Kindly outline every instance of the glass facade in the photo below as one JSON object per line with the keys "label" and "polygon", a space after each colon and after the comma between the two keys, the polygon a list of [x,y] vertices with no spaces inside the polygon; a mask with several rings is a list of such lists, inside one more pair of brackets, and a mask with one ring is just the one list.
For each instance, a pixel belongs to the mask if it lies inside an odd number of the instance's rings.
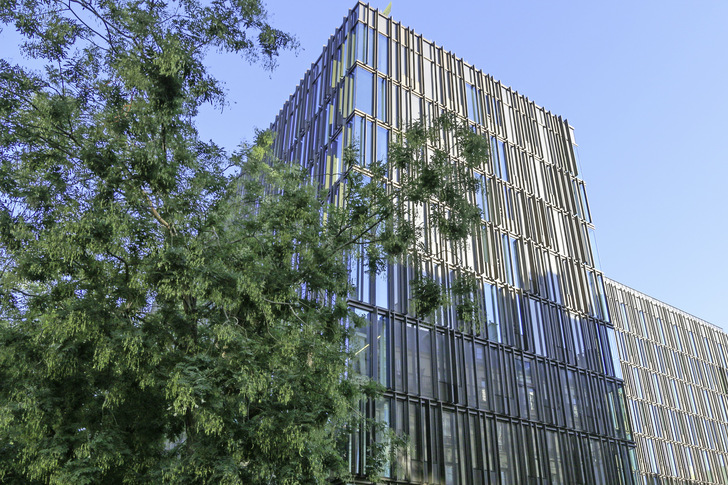
{"label": "glass facade", "polygon": [[676,484],[728,484],[728,355],[728,336],[718,328],[693,316],[611,280],[606,280],[608,302],[617,331],[618,346],[625,382],[625,387],[637,444],[638,467],[644,483]]}
{"label": "glass facade", "polygon": [[[470,198],[484,214],[479,229],[462,249],[451,247],[427,224],[429,207],[421,207],[422,244],[429,254],[421,263],[391,264],[377,275],[369,273],[363,261],[351,260],[350,273],[355,290],[349,303],[369,324],[359,330],[354,368],[388,388],[381,400],[360,403],[362,413],[409,437],[409,443],[387,467],[385,475],[393,483],[492,484],[635,484],[636,457],[621,371],[616,356],[614,329],[609,317],[603,276],[595,267],[590,236],[593,229],[585,191],[574,156],[573,131],[568,123],[421,36],[360,2],[352,9],[273,122],[276,156],[304,167],[322,190],[329,190],[342,175],[343,148],[355,143],[359,148],[358,170],[365,174],[372,160],[386,157],[386,145],[413,121],[433,118],[445,112],[454,113],[490,142],[490,161],[475,171],[482,185]],[[471,325],[458,319],[454,306],[443,306],[427,319],[416,318],[409,304],[415,274],[427,275],[448,289],[461,273],[478,281],[471,298],[476,302],[481,324]],[[352,472],[357,476],[367,468],[365,448],[382,437],[364,431],[351,435],[348,452]],[[398,184],[398,174],[393,172],[388,183]]]}

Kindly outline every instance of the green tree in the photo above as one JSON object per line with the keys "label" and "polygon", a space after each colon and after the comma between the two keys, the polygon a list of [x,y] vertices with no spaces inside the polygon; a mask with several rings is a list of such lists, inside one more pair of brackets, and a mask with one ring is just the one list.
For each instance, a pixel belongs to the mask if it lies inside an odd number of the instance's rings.
{"label": "green tree", "polygon": [[[347,379],[350,330],[357,322],[347,309],[349,259],[365,256],[372,271],[381,269],[385,261],[418,258],[422,236],[416,212],[425,204],[433,204],[433,222],[454,244],[463,241],[479,214],[466,199],[476,185],[471,171],[487,154],[485,141],[447,117],[415,126],[390,149],[389,163],[374,163],[365,177],[347,150],[347,175],[328,193],[311,186],[299,169],[270,159],[271,134],[262,132],[256,144],[231,155],[198,137],[193,119],[202,103],[224,104],[224,93],[203,62],[207,48],[219,48],[273,65],[279,50],[295,46],[295,39],[270,27],[258,0],[165,3],[152,1],[48,2],[0,0],[0,21],[18,29],[27,39],[25,54],[46,64],[42,73],[0,61],[0,479],[5,483],[318,483],[347,474],[341,447],[350,426],[367,425],[356,413],[358,399],[377,393],[376,386],[362,379]],[[414,295],[422,317],[444,301],[439,291]],[[452,164],[448,153],[460,153],[466,163]],[[393,169],[402,173],[398,183],[390,182]]]}

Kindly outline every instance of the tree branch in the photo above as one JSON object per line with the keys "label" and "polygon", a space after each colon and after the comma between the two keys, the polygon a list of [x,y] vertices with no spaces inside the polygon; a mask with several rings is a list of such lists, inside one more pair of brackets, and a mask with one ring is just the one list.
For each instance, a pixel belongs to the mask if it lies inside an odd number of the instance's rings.
{"label": "tree branch", "polygon": [[167,228],[172,236],[176,235],[176,232],[172,226],[168,222],[163,219],[156,209],[152,201],[147,192],[143,190],[142,191],[146,197],[152,214],[155,218],[161,224],[166,228]]}

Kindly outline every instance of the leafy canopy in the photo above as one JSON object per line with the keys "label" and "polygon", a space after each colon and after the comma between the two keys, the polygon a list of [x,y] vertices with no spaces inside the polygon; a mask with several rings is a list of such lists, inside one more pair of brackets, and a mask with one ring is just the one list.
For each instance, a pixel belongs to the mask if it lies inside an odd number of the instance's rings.
{"label": "leafy canopy", "polygon": [[[261,133],[256,144],[231,155],[198,137],[193,118],[203,103],[224,104],[224,94],[218,81],[208,74],[204,61],[208,48],[235,52],[271,68],[280,50],[295,47],[294,38],[270,26],[259,0],[210,1],[0,1],[0,22],[23,33],[25,55],[44,65],[42,73],[0,60],[0,477],[2,483],[317,483],[346,475],[347,464],[341,448],[351,426],[366,425],[356,403],[374,389],[367,381],[346,379],[351,326],[360,323],[348,313],[348,259],[364,255],[375,272],[388,261],[419,257],[422,232],[417,215],[418,207],[433,203],[433,221],[448,239],[462,242],[479,215],[466,198],[475,185],[471,170],[485,155],[484,141],[445,116],[429,127],[418,123],[390,151],[389,162],[373,164],[365,176],[347,151],[347,173],[340,184],[345,204],[330,204],[331,194],[311,186],[299,169],[270,159],[271,134]],[[425,316],[443,296],[431,288],[413,305]],[[449,164],[450,152],[460,153],[467,163]],[[456,142],[449,150],[437,148],[448,135]],[[402,173],[398,183],[390,180],[393,169]]]}

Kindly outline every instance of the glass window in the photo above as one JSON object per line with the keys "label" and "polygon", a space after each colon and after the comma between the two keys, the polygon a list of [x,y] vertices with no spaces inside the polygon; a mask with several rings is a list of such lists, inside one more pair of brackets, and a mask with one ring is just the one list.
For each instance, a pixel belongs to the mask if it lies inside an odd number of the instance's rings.
{"label": "glass window", "polygon": [[409,84],[410,80],[410,52],[408,48],[403,44],[401,46],[401,63],[400,61],[401,69],[401,80],[405,85]]}
{"label": "glass window", "polygon": [[391,51],[392,53],[392,77],[396,80],[400,80],[400,62],[399,64],[400,49],[399,44],[393,41],[393,47]]}
{"label": "glass window", "polygon": [[[352,349],[354,352],[352,359],[352,367],[354,372],[363,376],[370,376],[371,374],[369,362],[371,351],[369,339],[370,324],[367,324],[361,327],[356,328],[354,336],[352,340]],[[358,309],[354,309],[354,313],[359,317],[364,318],[368,322],[370,317],[370,313],[364,310]]]}
{"label": "glass window", "polygon": [[656,316],[656,321],[659,332],[660,341],[663,345],[667,345],[666,342],[664,330],[662,322],[660,318]]}
{"label": "glass window", "polygon": [[604,280],[602,275],[597,275],[597,289],[598,299],[600,306],[600,312],[598,316],[607,322],[611,322],[606,299],[606,293],[604,284]]}
{"label": "glass window", "polygon": [[355,77],[355,108],[367,114],[372,115],[373,91],[373,74],[365,69],[357,66]]}
{"label": "glass window", "polygon": [[498,174],[503,180],[508,181],[509,179],[509,174],[507,160],[506,155],[507,147],[503,141],[498,140],[497,146],[498,150],[498,163],[499,161],[498,170]]}
{"label": "glass window", "polygon": [[413,62],[412,67],[412,77],[413,83],[410,85],[418,92],[422,90],[421,83],[421,75],[420,70],[422,57],[416,54],[412,58]]}
{"label": "glass window", "polygon": [[498,289],[493,285],[486,283],[485,288],[486,314],[488,333],[488,339],[498,342],[502,342],[499,311],[498,310]]}
{"label": "glass window", "polygon": [[385,78],[377,77],[377,119],[384,122],[388,122],[388,117],[387,112],[389,104],[387,100],[388,95],[387,82]]}
{"label": "glass window", "polygon": [[584,425],[582,421],[582,410],[585,405],[581,402],[580,383],[578,380],[578,374],[571,370],[567,370],[567,375],[569,391],[569,398],[573,416],[574,426],[577,429],[584,429]]}
{"label": "glass window", "polygon": [[437,360],[439,391],[439,399],[446,402],[452,402],[453,398],[452,393],[452,381],[451,372],[450,353],[449,340],[446,334],[442,333],[437,333]]}
{"label": "glass window", "polygon": [[647,325],[645,316],[643,311],[639,309],[638,313],[640,321],[642,333],[645,338],[649,338],[649,333],[647,329]]}
{"label": "glass window", "polygon": [[548,451],[549,466],[551,479],[553,484],[564,484],[564,475],[562,463],[561,452],[558,432],[547,430],[546,432]]}
{"label": "glass window", "polygon": [[[481,265],[480,271],[489,276],[492,274],[490,252],[491,248],[489,242],[489,230],[488,226],[483,224],[480,229],[481,257],[476,259]],[[482,293],[483,285],[481,281],[480,285]],[[484,303],[483,310],[487,309]],[[488,295],[487,294],[483,297],[487,299]]]}
{"label": "glass window", "polygon": [[470,459],[473,479],[474,483],[487,483],[485,476],[483,460],[482,432],[479,428],[479,421],[476,415],[468,415],[469,421]]}
{"label": "glass window", "polygon": [[476,173],[475,175],[478,181],[479,186],[475,194],[475,200],[477,207],[481,210],[482,219],[489,220],[488,213],[487,190],[486,189],[486,177],[482,174]]}
{"label": "glass window", "polygon": [[385,75],[389,73],[388,66],[389,66],[388,59],[389,46],[389,42],[387,37],[379,33],[378,44],[378,62],[377,66],[378,70]]}
{"label": "glass window", "polygon": [[619,399],[616,393],[616,385],[608,381],[606,390],[608,407],[611,418],[612,429],[610,430],[610,434],[618,437],[622,437],[620,413],[620,404]]}
{"label": "glass window", "polygon": [[529,298],[530,315],[531,327],[532,331],[533,351],[540,355],[545,355],[543,343],[542,332],[541,309],[540,302]]}
{"label": "glass window", "polygon": [[605,464],[602,452],[601,442],[595,439],[589,440],[591,449],[592,467],[595,477],[595,483],[599,485],[606,485],[605,470]]}
{"label": "glass window", "polygon": [[410,393],[415,394],[419,393],[419,384],[418,379],[419,375],[418,370],[417,343],[417,326],[410,324],[406,324],[406,341],[407,349],[406,353],[407,365],[407,391]]}
{"label": "glass window", "polygon": [[410,118],[406,121],[411,122],[420,120],[421,114],[421,105],[422,99],[416,95],[412,91],[410,98]]}
{"label": "glass window", "polygon": [[[581,485],[589,482],[585,476],[589,471],[590,467],[580,446],[581,438],[573,435],[567,435],[563,437],[565,448],[566,469],[568,470],[567,479],[568,483],[578,484]],[[619,458],[616,459],[619,467]]]}
{"label": "glass window", "polygon": [[377,126],[376,154],[376,160],[386,163],[388,158],[389,132],[390,131],[381,126]]}
{"label": "glass window", "polygon": [[529,408],[526,387],[526,377],[523,360],[517,356],[514,361],[515,367],[514,369],[515,373],[517,388],[518,405],[519,415],[525,418],[529,418]]}
{"label": "glass window", "polygon": [[443,445],[445,473],[444,481],[446,485],[455,485],[459,484],[459,479],[457,441],[457,431],[455,419],[455,414],[444,410],[442,413],[443,437]]}
{"label": "glass window", "polygon": [[689,335],[692,352],[693,357],[694,356],[698,356],[699,354],[698,353],[695,339],[693,331],[689,331]]}
{"label": "glass window", "polygon": [[503,377],[502,367],[500,357],[500,351],[492,348],[488,348],[488,352],[490,357],[490,387],[492,391],[493,403],[492,409],[497,412],[503,413],[505,409],[505,401]]}
{"label": "glass window", "polygon": [[521,288],[521,273],[519,261],[519,243],[518,239],[508,236],[510,263],[510,269],[512,273],[512,283],[516,288]]}
{"label": "glass window", "polygon": [[644,395],[641,381],[639,369],[637,367],[633,367],[632,369],[633,373],[632,377],[634,381],[636,392],[637,390],[637,395],[640,399],[644,399]]}
{"label": "glass window", "polygon": [[[610,362],[610,356],[604,354],[604,349],[606,346],[606,339],[600,335],[600,331],[603,327],[601,325],[594,323],[589,323],[589,341],[587,345],[591,347],[588,351],[592,357],[592,368],[600,372],[609,373],[604,367],[605,362]],[[587,338],[585,333],[583,337]]]}
{"label": "glass window", "polygon": [[637,401],[630,401],[630,406],[632,409],[632,413],[633,421],[635,428],[636,433],[642,433],[642,427],[640,418],[641,414],[639,410],[639,405]]}
{"label": "glass window", "polygon": [[432,74],[433,72],[432,66],[432,62],[426,59],[423,62],[424,88],[424,92],[426,97],[430,99],[434,98],[433,84],[434,82]]}
{"label": "glass window", "polygon": [[[649,439],[645,439],[647,446],[648,455],[650,464],[650,470],[652,473],[659,474],[660,471],[656,457],[653,440]],[[689,453],[689,449],[685,450]]]}
{"label": "glass window", "polygon": [[708,358],[707,361],[712,362],[713,360],[712,352],[711,350],[709,341],[707,337],[703,337],[703,339]]}
{"label": "glass window", "polygon": [[389,320],[386,316],[380,315],[378,321],[376,341],[377,346],[376,350],[377,354],[377,373],[379,381],[381,384],[387,387],[391,387],[390,375],[389,334]]}
{"label": "glass window", "polygon": [[537,395],[534,372],[535,372],[535,365],[531,358],[524,358],[524,375],[525,381],[526,401],[528,413],[528,417],[533,420],[539,419],[538,412]]}
{"label": "glass window", "polygon": [[679,330],[677,325],[673,325],[673,331],[674,335],[677,345],[678,349],[682,351],[683,349]]}
{"label": "glass window", "polygon": [[516,483],[514,465],[513,461],[514,455],[512,448],[511,426],[508,423],[497,421],[498,452],[500,468],[500,483]]}
{"label": "glass window", "polygon": [[726,362],[726,355],[724,352],[723,345],[720,343],[717,344],[719,352],[718,353],[721,359],[721,364],[722,362],[723,367],[728,367],[728,365]]}
{"label": "glass window", "polygon": [[495,175],[499,175],[498,151],[497,148],[498,141],[496,137],[492,136],[490,138],[490,159],[489,161]]}
{"label": "glass window", "polygon": [[357,163],[364,168],[371,164],[373,153],[373,123],[359,116],[354,117],[353,130],[353,140],[355,145],[358,149],[358,158]]}
{"label": "glass window", "polygon": [[467,108],[467,114],[469,119],[475,123],[483,124],[483,121],[481,115],[479,99],[478,95],[478,91],[476,87],[470,84],[466,83],[465,85],[465,89]]}
{"label": "glass window", "polygon": [[389,279],[388,277],[389,269],[386,264],[379,273],[375,277],[375,304],[381,307],[385,308],[389,307],[389,298],[388,283]]}
{"label": "glass window", "polygon": [[562,403],[567,427],[574,427],[574,421],[573,410],[571,404],[570,386],[568,380],[568,373],[566,369],[560,368],[558,370],[558,375],[560,383],[561,397],[560,405]]}
{"label": "glass window", "polygon": [[502,245],[501,245],[503,256],[502,256],[504,271],[505,271],[506,281],[509,285],[513,285],[514,283],[512,260],[510,249],[510,239],[508,235],[502,234],[501,238]]}
{"label": "glass window", "polygon": [[475,344],[475,365],[478,393],[479,407],[482,409],[489,409],[488,384],[488,377],[486,373],[486,353],[483,344]]}
{"label": "glass window", "polygon": [[[381,398],[376,401],[375,416],[376,422],[383,424],[387,429],[391,425],[390,412],[390,399],[385,398]],[[385,450],[389,450],[391,445],[389,436],[386,434],[377,434],[374,439],[384,446]],[[383,465],[382,475],[385,477],[391,477],[391,463],[388,459]]]}
{"label": "glass window", "polygon": [[581,327],[582,327],[579,317],[569,312],[568,317],[571,324],[572,337],[576,362],[577,365],[581,367],[587,367],[586,356],[584,349]]}
{"label": "glass window", "polygon": [[622,428],[622,432],[618,437],[630,440],[634,439],[633,438],[629,416],[627,410],[625,391],[623,383],[619,383],[615,384],[617,389],[617,397],[619,406],[619,410],[622,422],[621,423]]}
{"label": "glass window", "polygon": [[417,480],[421,480],[423,476],[424,462],[426,458],[425,454],[427,438],[427,424],[422,415],[420,406],[411,402],[409,405],[408,419],[409,425],[408,430],[408,434],[410,442],[409,453],[411,468],[410,478]]}
{"label": "glass window", "polygon": [[699,413],[698,408],[696,402],[694,391],[692,385],[688,384],[687,386],[688,390],[688,394],[690,398],[691,410],[694,413]]}
{"label": "glass window", "polygon": [[557,303],[563,303],[560,280],[561,281],[560,277],[559,260],[557,256],[553,254],[549,253],[546,259],[547,263],[550,263],[550,269],[549,273],[552,291],[552,296],[553,300]]}
{"label": "glass window", "polygon": [[556,411],[553,396],[550,367],[546,363],[537,361],[537,367],[539,378],[536,382],[539,382],[539,394],[541,398],[543,408],[542,415],[543,420],[548,423],[555,423],[554,415]]}
{"label": "glass window", "polygon": [[404,391],[404,367],[405,369],[403,358],[404,357],[403,346],[404,339],[403,338],[403,322],[399,320],[394,320],[393,323],[394,371],[394,388],[398,391]]}
{"label": "glass window", "polygon": [[[370,303],[370,280],[368,268],[368,265],[363,257],[352,257],[350,263],[350,281],[353,286],[353,294],[356,300],[357,299],[364,302]],[[366,247],[361,247],[362,253],[366,252]]]}
{"label": "glass window", "polygon": [[400,128],[401,117],[400,108],[400,88],[396,85],[392,85],[391,113],[391,121],[392,125],[396,128]]}
{"label": "glass window", "polygon": [[592,222],[588,202],[586,195],[585,187],[582,181],[579,186],[581,196],[580,201],[584,212],[586,216],[586,220],[589,222]]}
{"label": "glass window", "polygon": [[606,327],[606,329],[609,345],[609,352],[611,356],[612,362],[613,371],[613,375],[620,379],[623,378],[620,360],[616,343],[614,329],[610,327]]}
{"label": "glass window", "polygon": [[373,29],[369,28],[362,23],[358,23],[356,29],[356,44],[357,60],[365,64],[373,65],[374,41],[374,33]]}
{"label": "glass window", "polygon": [[624,303],[620,303],[620,307],[624,329],[629,332],[630,330],[629,320],[627,311],[626,306]]}
{"label": "glass window", "polygon": [[474,371],[473,352],[473,342],[466,340],[458,340],[463,344],[464,364],[464,371],[465,385],[467,396],[467,404],[473,407],[477,407],[477,390]]}
{"label": "glass window", "polygon": [[354,42],[356,46],[356,60],[366,63],[367,41],[367,36],[368,30],[366,26],[361,23],[357,23],[355,30],[354,36]]}
{"label": "glass window", "polygon": [[421,394],[426,397],[434,397],[432,371],[432,353],[431,330],[426,327],[418,327],[419,348],[420,356],[419,360],[420,368],[420,374]]}

